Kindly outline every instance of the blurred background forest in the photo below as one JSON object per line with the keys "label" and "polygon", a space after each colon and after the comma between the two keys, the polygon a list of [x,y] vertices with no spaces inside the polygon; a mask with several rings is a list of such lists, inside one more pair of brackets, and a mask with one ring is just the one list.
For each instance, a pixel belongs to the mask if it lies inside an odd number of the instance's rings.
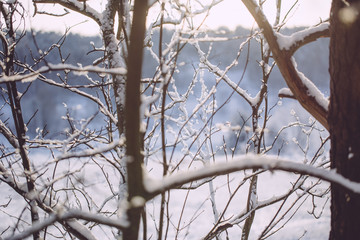
{"label": "blurred background forest", "polygon": [[[28,129],[28,134],[33,137],[37,134],[36,129],[44,129],[47,138],[58,138],[62,133],[62,129],[69,127],[69,122],[61,118],[69,112],[76,118],[87,118],[98,111],[96,105],[65,89],[55,88],[40,81],[36,81],[29,84],[19,84],[20,91],[27,89],[26,99],[23,103],[23,108],[26,118],[31,120]],[[31,63],[31,56],[39,57],[39,50],[46,51],[53,47],[54,43],[62,44],[61,51],[51,51],[45,58],[47,63],[55,63],[62,59],[66,60],[66,63],[76,65],[80,63],[84,66],[91,65],[104,54],[100,51],[94,51],[94,47],[101,48],[103,43],[100,37],[92,37],[69,33],[65,36],[52,32],[28,32],[17,47],[16,51],[18,59],[23,59]],[[328,55],[329,39],[324,38],[305,46],[298,50],[295,54],[299,70],[315,82],[321,91],[328,95],[329,91]],[[286,86],[279,71],[276,67],[270,76],[269,85],[270,105],[278,105],[273,112],[274,117],[278,116],[277,120],[271,119],[271,126],[275,126],[270,130],[275,133],[294,116],[290,114],[289,109],[294,109],[299,117],[304,121],[310,116],[296,101],[289,99],[281,100],[277,95],[278,91]],[[206,33],[210,36],[220,36],[231,40],[210,43],[205,42],[200,44],[202,48],[208,48],[211,44],[212,50],[209,59],[222,67],[228,66],[236,55],[240,42],[244,40],[250,30],[240,27],[233,31],[225,27]],[[260,50],[255,39],[249,45],[249,53],[240,55],[239,67],[232,68],[229,73],[230,78],[240,80],[244,71],[243,67],[249,56],[244,78],[241,81],[240,86],[245,89],[254,97],[261,83],[262,74],[259,67]],[[179,70],[175,73],[178,80],[176,84],[180,92],[185,92],[194,73],[193,66],[199,63],[198,55],[192,46],[188,45],[180,53],[179,60],[182,64],[178,66]],[[248,106],[243,99],[234,97],[223,109],[223,113],[216,116],[221,116],[223,121],[228,121],[234,124],[243,124],[250,116],[246,114]],[[157,65],[149,51],[145,51],[143,78],[152,78]],[[228,87],[220,83],[217,87],[218,100],[225,101],[227,96],[225,93]],[[71,83],[79,85],[87,81],[83,76],[71,75]],[[65,73],[52,72],[45,75],[51,79],[63,79],[67,77]],[[282,29],[283,34],[289,35],[294,32],[301,30],[301,28]],[[208,73],[206,82],[209,87],[213,84],[214,76]],[[168,42],[171,37],[172,31],[164,31],[164,37]],[[158,45],[156,31],[153,40],[154,50]],[[84,89],[85,92],[94,93],[95,89]],[[32,117],[35,111],[36,115]],[[65,103],[68,108],[64,107]]]}

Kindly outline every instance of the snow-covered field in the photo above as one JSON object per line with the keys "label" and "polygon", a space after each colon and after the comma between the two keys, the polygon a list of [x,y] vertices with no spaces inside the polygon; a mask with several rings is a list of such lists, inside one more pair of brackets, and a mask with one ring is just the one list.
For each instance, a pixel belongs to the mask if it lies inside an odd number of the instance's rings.
{"label": "snow-covered field", "polygon": [[[330,227],[330,200],[326,197],[322,199],[312,199],[309,195],[296,199],[301,195],[301,191],[296,191],[298,192],[288,197],[280,213],[284,213],[288,211],[273,230],[280,229],[274,234],[267,239],[328,239]],[[183,230],[177,236],[175,231],[169,230],[168,239],[202,239],[212,227],[215,221],[212,204],[209,184],[205,184],[195,190],[173,190],[170,194],[170,212],[171,222],[170,229],[178,227]],[[248,183],[244,184],[229,203],[230,196],[242,182],[244,178],[244,172],[239,172],[225,176],[219,176],[212,181],[213,185],[216,207],[219,215],[227,205],[228,208],[224,216],[224,220],[236,219],[235,216],[245,210],[248,193]],[[266,172],[259,175],[258,182],[258,199],[259,203],[269,201],[289,191],[299,176],[295,174],[277,171],[278,172]],[[274,217],[283,201],[257,210],[249,239],[257,239]],[[231,239],[239,239],[242,231],[241,228],[244,222],[240,224],[236,225],[228,229],[227,233],[222,235],[224,240],[226,235]],[[147,211],[153,213],[155,208],[155,217],[159,210],[159,197],[147,204]],[[324,182],[317,186],[318,191],[325,191],[330,185]],[[321,216],[318,220],[310,213],[314,211],[314,215]],[[310,182],[316,182],[318,179],[311,179]],[[149,228],[155,235],[154,228]],[[295,205],[289,211],[288,210],[291,205]],[[157,174],[152,174],[155,179]],[[245,174],[251,174],[248,170]],[[317,206],[314,210],[314,203]],[[275,219],[279,220],[279,216]]]}
{"label": "snow-covered field", "polygon": [[[223,217],[224,221],[233,219],[245,209],[248,189],[248,183],[245,183],[229,202],[231,195],[244,179],[244,171],[232,174],[218,177],[212,180],[214,194],[210,195],[210,186],[208,182],[193,190],[184,189],[180,190],[172,190],[167,198],[170,203],[168,208],[169,228],[166,239],[203,239],[216,221],[211,200],[213,195],[216,204],[217,214],[221,214],[226,205],[227,210]],[[303,196],[297,202],[293,202],[302,193],[298,191],[287,199],[281,211],[283,214],[293,203],[294,205],[274,229],[280,229],[267,239],[327,239],[330,228],[329,198],[320,199],[316,198],[314,203],[317,207],[314,211],[314,215],[318,215],[323,211],[319,220],[310,214],[313,210],[313,204],[311,196]],[[91,207],[91,211],[97,210],[104,201],[112,195],[109,189],[110,184],[116,190],[119,179],[115,172],[111,175],[111,167],[103,165],[103,170],[109,173],[107,182],[96,164],[87,164],[83,167],[84,160],[73,159],[71,163],[67,163],[63,166],[66,171],[58,171],[59,175],[64,174],[70,169],[74,172],[79,181],[83,181],[87,187],[87,193],[91,198],[91,203],[85,201],[80,192],[73,192],[74,195],[68,194],[63,195],[59,193],[58,198],[69,200],[64,203],[71,208],[79,208],[78,201],[82,202],[82,210],[88,211],[87,207]],[[289,191],[299,175],[282,172],[266,172],[259,175],[258,186],[258,199],[259,203],[281,195]],[[7,207],[1,206],[0,222],[0,232],[4,231],[7,227],[16,225],[17,217],[23,211],[23,216],[28,215],[28,211],[24,211],[26,203],[3,183],[1,183],[2,195],[2,205],[6,199],[12,199]],[[250,239],[256,239],[270,222],[278,210],[282,202],[257,210],[251,232]],[[159,206],[160,196],[146,203],[147,217],[147,233],[148,239],[156,239],[156,228],[158,224]],[[240,239],[242,223],[229,228],[227,232],[222,234],[223,239]],[[109,228],[100,228],[94,227],[94,234],[101,239],[114,239]],[[118,202],[114,199],[106,203],[102,211],[115,211]],[[149,176],[159,179],[161,174],[155,164],[149,167]],[[36,158],[40,165],[46,163],[47,159],[46,155],[31,156]],[[318,191],[326,189],[329,185],[325,182],[316,187]],[[25,229],[30,227],[28,223],[19,221],[20,229]],[[64,183],[68,180],[64,179],[57,184]],[[316,182],[316,179],[312,179],[308,182]],[[50,235],[46,239],[55,239]],[[48,231],[55,230],[51,226]],[[246,175],[252,173],[247,171]],[[192,186],[198,184],[194,182]]]}

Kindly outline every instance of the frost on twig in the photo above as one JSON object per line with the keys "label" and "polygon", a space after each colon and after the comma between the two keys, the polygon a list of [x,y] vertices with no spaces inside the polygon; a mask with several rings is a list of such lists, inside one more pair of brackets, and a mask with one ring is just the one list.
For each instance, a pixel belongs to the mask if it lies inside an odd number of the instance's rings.
{"label": "frost on twig", "polygon": [[[304,84],[304,76],[298,72],[292,60],[292,54],[298,47],[300,41],[305,43],[309,41],[308,36],[317,37],[316,35],[319,31],[323,36],[323,31],[328,31],[328,25],[324,23],[314,30],[304,31],[297,35],[295,34],[291,42],[281,41],[285,39],[280,37],[279,36],[280,42],[272,27],[264,14],[257,4],[252,0],[241,0],[245,5],[254,18],[260,28],[263,30],[263,34],[267,41],[267,42],[279,69],[285,81],[292,92],[301,105],[311,114],[327,129],[329,128],[327,121],[327,108],[325,108],[321,97],[313,96],[314,90],[307,88],[310,86]],[[287,48],[294,49],[291,51],[287,51]],[[297,46],[292,47],[294,43]]]}
{"label": "frost on twig", "polygon": [[80,73],[81,74],[86,74],[87,72],[100,73],[106,74],[121,75],[125,75],[126,73],[126,69],[122,68],[118,68],[108,69],[102,68],[95,66],[90,65],[90,66],[79,67],[69,64],[48,64],[48,66],[44,66],[39,69],[38,70],[28,74],[22,75],[4,76],[4,75],[0,77],[0,83],[15,82],[19,81],[26,82],[31,82],[37,79],[39,76],[41,74],[52,71],[61,71],[68,70]]}

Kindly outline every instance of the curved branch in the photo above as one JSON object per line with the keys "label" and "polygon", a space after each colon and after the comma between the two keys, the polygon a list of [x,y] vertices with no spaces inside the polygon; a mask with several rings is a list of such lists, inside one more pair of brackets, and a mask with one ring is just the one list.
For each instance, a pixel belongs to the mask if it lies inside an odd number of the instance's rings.
{"label": "curved branch", "polygon": [[[90,213],[75,209],[72,209],[64,213],[58,212],[60,213],[53,214],[42,222],[38,222],[34,224],[28,229],[14,236],[9,237],[4,240],[20,240],[30,236],[35,232],[41,231],[47,227],[52,225],[56,222],[67,221],[69,222],[75,219],[80,219],[90,221],[109,226],[118,228],[119,229],[125,229],[129,224],[125,221],[119,221],[119,219],[114,219],[102,216],[98,214]],[[94,237],[85,235],[87,238],[88,236],[90,240]]]}
{"label": "curved branch", "polygon": [[286,36],[279,33],[276,33],[277,41],[283,50],[286,50],[286,54],[291,56],[301,47],[307,44],[315,41],[319,39],[320,38],[330,37],[330,29],[329,31],[330,26],[329,22],[324,22],[314,27],[312,27],[296,32],[289,36]]}
{"label": "curved branch", "polygon": [[294,95],[289,88],[283,88],[279,90],[278,95],[279,98],[287,98],[296,99]]}
{"label": "curved branch", "polygon": [[246,155],[226,163],[220,163],[209,165],[197,170],[180,172],[166,177],[160,180],[154,180],[147,176],[144,181],[145,189],[147,192],[147,199],[150,199],[164,192],[178,187],[191,182],[210,177],[228,174],[239,171],[249,169],[279,170],[289,172],[294,172],[315,177],[333,183],[337,184],[355,193],[360,193],[360,183],[352,182],[336,172],[318,168],[310,165],[282,160],[279,160],[277,156],[268,156]]}
{"label": "curved branch", "polygon": [[[242,0],[242,1],[254,18],[258,25],[263,31],[263,33],[273,54],[273,57],[276,62],[278,67],[288,86],[296,98],[303,107],[316,119],[327,129],[330,129],[327,120],[328,106],[323,104],[326,99],[325,99],[320,95],[315,96],[314,93],[318,93],[320,92],[314,84],[305,78],[304,82],[304,76],[298,72],[292,58],[291,51],[284,50],[280,48],[277,37],[265,16],[256,3],[252,0]],[[321,102],[319,102],[319,98],[323,98]]]}

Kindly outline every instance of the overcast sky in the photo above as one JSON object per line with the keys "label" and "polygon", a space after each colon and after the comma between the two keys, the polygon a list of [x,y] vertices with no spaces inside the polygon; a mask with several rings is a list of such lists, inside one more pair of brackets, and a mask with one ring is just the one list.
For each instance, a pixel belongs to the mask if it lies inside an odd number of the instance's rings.
{"label": "overcast sky", "polygon": [[[27,26],[36,29],[34,30],[53,31],[63,33],[66,28],[78,24],[80,24],[72,28],[72,32],[87,35],[95,35],[99,33],[99,28],[93,21],[83,17],[82,15],[75,13],[68,14],[66,17],[59,18],[42,15],[37,14],[33,19],[32,17],[33,9],[31,1],[25,0],[20,0],[23,2],[24,6],[30,9]],[[240,0],[224,0],[224,2],[215,7],[211,12],[205,23],[207,27],[214,28],[221,26],[226,26],[231,29],[233,29],[239,25],[246,27],[251,27],[254,22]],[[287,26],[308,26],[318,23],[321,19],[325,20],[329,17],[329,13],[331,2],[331,0],[299,0],[297,4],[295,5],[293,13],[289,15],[289,20]],[[275,0],[268,0],[264,6],[265,12],[270,22],[274,22],[275,4],[274,5]],[[64,11],[61,7],[57,7],[51,4],[45,5],[47,6],[39,5],[39,11],[62,12]],[[284,18],[285,14],[296,1],[297,0],[286,0],[281,2],[283,3],[282,12],[281,16]],[[100,10],[103,8],[101,4],[107,1],[97,0],[88,0],[88,3]],[[81,23],[87,20],[89,20],[85,23]]]}

